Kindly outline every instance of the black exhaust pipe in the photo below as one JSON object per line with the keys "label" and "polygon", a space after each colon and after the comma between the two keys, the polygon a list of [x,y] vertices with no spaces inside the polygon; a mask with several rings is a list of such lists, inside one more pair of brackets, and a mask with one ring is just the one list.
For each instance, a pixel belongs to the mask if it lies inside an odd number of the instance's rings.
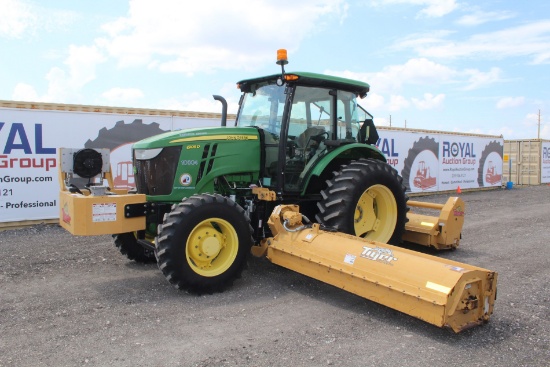
{"label": "black exhaust pipe", "polygon": [[221,102],[222,104],[222,111],[221,126],[226,126],[227,114],[227,102],[224,97],[223,97],[219,95],[213,95],[213,98],[216,100]]}

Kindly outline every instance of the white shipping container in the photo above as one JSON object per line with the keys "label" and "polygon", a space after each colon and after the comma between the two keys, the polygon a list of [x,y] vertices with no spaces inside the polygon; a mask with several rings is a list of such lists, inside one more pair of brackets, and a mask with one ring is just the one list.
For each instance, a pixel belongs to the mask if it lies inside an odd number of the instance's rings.
{"label": "white shipping container", "polygon": [[550,140],[534,139],[529,139],[525,140],[504,140],[504,155],[509,159],[503,163],[503,168],[504,180],[513,182],[516,185],[537,185],[550,182],[550,159],[549,154],[550,144]]}

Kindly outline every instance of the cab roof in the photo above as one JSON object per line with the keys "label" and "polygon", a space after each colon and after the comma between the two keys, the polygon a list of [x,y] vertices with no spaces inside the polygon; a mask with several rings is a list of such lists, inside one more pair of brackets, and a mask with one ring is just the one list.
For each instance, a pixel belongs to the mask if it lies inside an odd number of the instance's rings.
{"label": "cab roof", "polygon": [[[286,83],[314,87],[333,88],[352,92],[362,97],[368,93],[370,89],[370,85],[367,83],[351,79],[309,72],[286,72],[285,75],[297,75],[299,79],[292,81]],[[237,83],[242,92],[249,92],[251,85],[262,83],[274,82],[281,77],[281,73],[272,75],[242,80]]]}

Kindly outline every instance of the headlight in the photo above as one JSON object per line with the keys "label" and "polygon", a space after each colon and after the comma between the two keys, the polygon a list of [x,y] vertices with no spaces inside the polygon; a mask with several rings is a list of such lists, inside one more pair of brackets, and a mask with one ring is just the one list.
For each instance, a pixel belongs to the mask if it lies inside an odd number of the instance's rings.
{"label": "headlight", "polygon": [[134,155],[136,160],[148,160],[154,158],[160,154],[162,152],[163,148],[157,148],[153,149],[135,149],[134,151]]}

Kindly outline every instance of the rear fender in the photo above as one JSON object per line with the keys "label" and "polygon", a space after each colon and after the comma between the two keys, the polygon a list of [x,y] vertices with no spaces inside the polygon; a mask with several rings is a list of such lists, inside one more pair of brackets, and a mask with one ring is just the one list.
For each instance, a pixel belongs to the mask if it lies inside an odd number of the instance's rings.
{"label": "rear fender", "polygon": [[303,183],[301,195],[305,195],[306,193],[312,178],[319,178],[331,163],[336,159],[343,159],[349,162],[350,161],[362,158],[370,158],[386,162],[386,158],[382,152],[374,146],[358,143],[351,143],[353,144],[348,144],[335,148],[320,158],[320,159],[311,169],[306,172],[302,181]]}

